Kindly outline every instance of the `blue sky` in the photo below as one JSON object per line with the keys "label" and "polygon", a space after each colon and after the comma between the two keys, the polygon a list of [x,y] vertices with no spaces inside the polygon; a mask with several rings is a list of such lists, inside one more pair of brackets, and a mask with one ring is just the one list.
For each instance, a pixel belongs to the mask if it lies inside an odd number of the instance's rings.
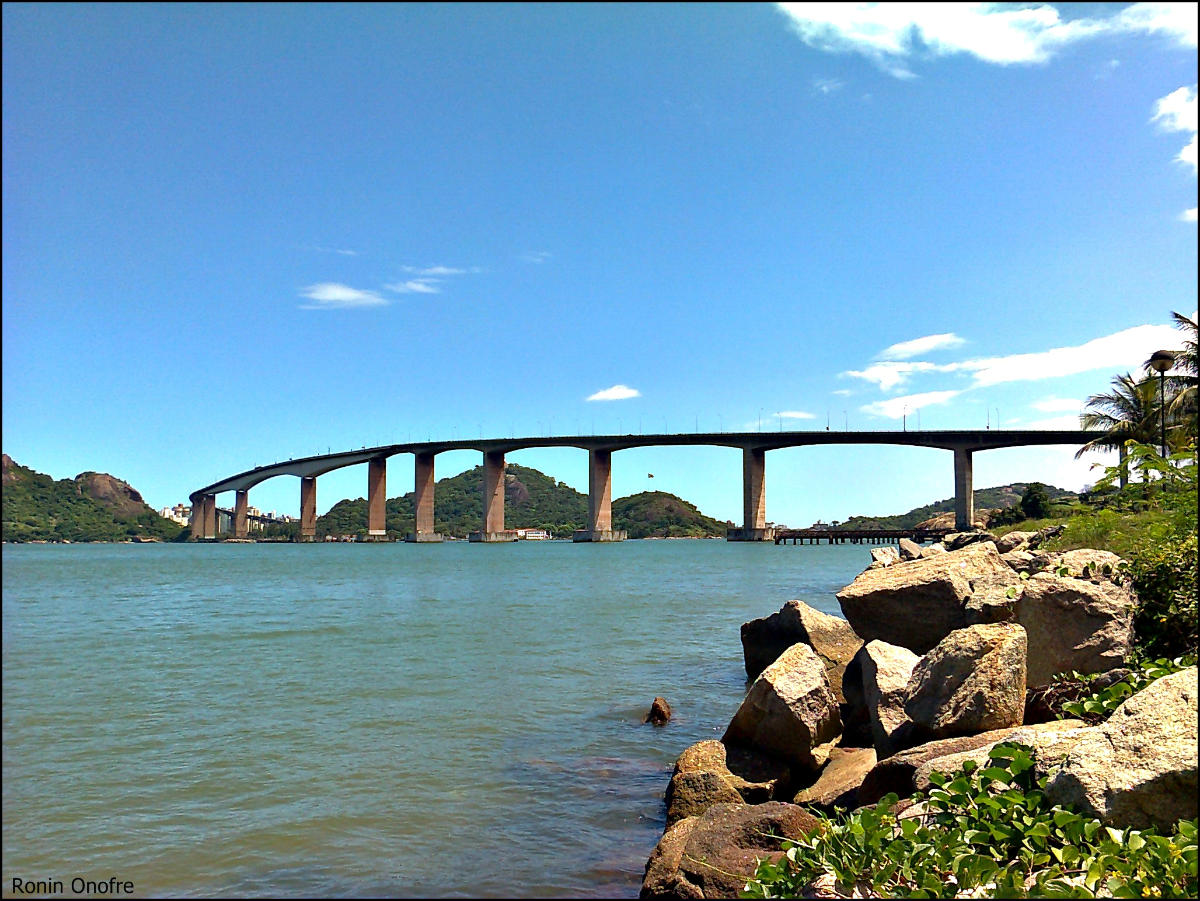
{"label": "blue sky", "polygon": [[[185,500],[189,491],[252,466],[325,451],[412,440],[509,435],[719,430],[1073,427],[1083,400],[1161,347],[1179,346],[1169,313],[1196,310],[1196,4],[956,5],[32,5],[3,5],[3,450],[20,463],[62,479],[91,468],[129,480],[155,508]],[[954,493],[949,452],[872,446],[774,451],[767,456],[767,519],[791,524],[905,510]],[[741,521],[741,454],[721,447],[626,450],[614,456],[614,497],[654,488],[678,493],[711,515]],[[1068,447],[983,452],[975,457],[976,487],[1037,479],[1077,490],[1096,476]],[[558,448],[509,455],[586,491],[586,453]],[[317,508],[366,493],[365,465],[321,477]],[[297,514],[298,480],[281,477],[251,491],[251,505]],[[389,495],[412,489],[411,456],[390,461]],[[477,453],[439,455],[438,478],[478,465]]]}

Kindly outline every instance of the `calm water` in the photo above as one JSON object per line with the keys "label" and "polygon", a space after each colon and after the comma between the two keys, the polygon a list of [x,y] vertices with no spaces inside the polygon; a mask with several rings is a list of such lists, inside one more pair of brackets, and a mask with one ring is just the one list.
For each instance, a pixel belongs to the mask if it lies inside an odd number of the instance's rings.
{"label": "calm water", "polygon": [[[630,541],[614,546],[551,542],[508,545],[185,545],[7,546],[3,548],[3,888],[8,895],[14,879],[129,879],[138,895],[636,897],[645,861],[664,827],[662,796],[674,757],[694,740],[719,737],[745,692],[739,626],[796,598],[837,614],[836,592],[870,561],[863,546],[781,547],[708,541]],[[660,730],[640,722],[655,694],[668,698],[676,717]]]}

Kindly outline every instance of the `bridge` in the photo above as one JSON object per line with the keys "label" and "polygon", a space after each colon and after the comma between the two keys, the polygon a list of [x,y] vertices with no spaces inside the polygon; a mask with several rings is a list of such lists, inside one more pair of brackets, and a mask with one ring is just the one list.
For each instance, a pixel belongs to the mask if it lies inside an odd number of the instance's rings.
{"label": "bridge", "polygon": [[257,467],[205,486],[192,493],[191,535],[197,540],[217,537],[216,495],[233,490],[233,537],[248,536],[248,491],[254,486],[276,476],[289,475],[300,478],[300,540],[314,540],[316,528],[316,481],[319,476],[344,467],[367,463],[368,537],[385,538],[386,463],[391,456],[413,454],[415,471],[415,530],[407,540],[421,542],[441,540],[434,527],[435,455],[452,450],[473,450],[482,454],[484,471],[483,492],[483,530],[470,536],[473,541],[494,542],[515,540],[515,534],[504,526],[504,484],[505,454],[519,450],[546,447],[575,447],[589,453],[589,505],[587,527],[575,533],[575,541],[594,542],[622,540],[624,534],[611,528],[611,458],[614,451],[651,446],[721,446],[742,449],[743,526],[729,532],[730,541],[768,541],[774,537],[766,525],[765,456],[768,451],[803,446],[887,444],[941,449],[953,452],[956,528],[968,529],[973,522],[973,454],[980,451],[1021,446],[1081,445],[1102,436],[1103,432],[1066,430],[932,430],[928,431],[746,432],[471,439],[397,444],[311,456]]}

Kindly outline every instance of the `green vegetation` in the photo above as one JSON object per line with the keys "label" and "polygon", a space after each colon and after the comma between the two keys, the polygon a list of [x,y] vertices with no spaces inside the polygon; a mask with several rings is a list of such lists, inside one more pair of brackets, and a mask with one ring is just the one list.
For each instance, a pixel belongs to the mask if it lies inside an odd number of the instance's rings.
{"label": "green vegetation", "polygon": [[841,897],[913,897],[1086,898],[1197,897],[1197,820],[1180,821],[1169,836],[1151,830],[1118,830],[1105,826],[1098,820],[1048,802],[1044,794],[1045,777],[1037,778],[1031,747],[1003,742],[989,752],[989,766],[980,769],[972,760],[950,775],[934,774],[928,797],[917,795],[919,805],[902,811],[895,794],[849,815],[823,819],[823,827],[801,841],[783,843],[784,854],[775,862],[763,860],[742,895],[749,898],[813,897],[809,887],[820,879]]}
{"label": "green vegetation", "polygon": [[74,479],[55,480],[18,464],[3,455],[3,508],[2,535],[5,542],[88,542],[142,539],[176,540],[184,530],[181,526],[160,516],[144,503],[140,495],[125,483],[102,474],[84,473]]}
{"label": "green vegetation", "polygon": [[[955,509],[955,499],[951,497],[912,510],[907,513],[888,516],[855,516],[837,525],[836,529],[910,529],[940,514],[953,513]],[[1014,483],[1008,485],[976,490],[973,494],[975,511],[994,509],[1005,510],[1018,506],[1030,485],[1026,483]],[[1051,486],[1043,486],[1048,502],[1071,502],[1077,498],[1074,493]]]}
{"label": "green vegetation", "polygon": [[[505,477],[505,523],[508,528],[543,528],[557,537],[567,537],[586,526],[588,496],[534,469],[509,463]],[[631,538],[724,536],[727,524],[702,515],[693,505],[664,492],[646,492],[612,501],[613,528],[626,530]],[[435,529],[442,534],[461,538],[482,528],[481,503],[484,470],[481,466],[437,482],[435,493]],[[341,501],[317,521],[317,536],[367,533],[367,501],[363,498]],[[414,493],[386,500],[386,529],[395,537],[401,537],[415,530]]]}
{"label": "green vegetation", "polygon": [[[1058,719],[1075,718],[1093,724],[1106,720],[1124,700],[1141,690],[1157,679],[1196,664],[1195,655],[1189,655],[1170,660],[1138,661],[1128,675],[1098,690],[1082,692],[1076,700],[1065,700],[1060,704]],[[1068,677],[1058,679],[1058,684],[1087,686],[1103,678],[1103,674],[1083,675],[1073,672]]]}

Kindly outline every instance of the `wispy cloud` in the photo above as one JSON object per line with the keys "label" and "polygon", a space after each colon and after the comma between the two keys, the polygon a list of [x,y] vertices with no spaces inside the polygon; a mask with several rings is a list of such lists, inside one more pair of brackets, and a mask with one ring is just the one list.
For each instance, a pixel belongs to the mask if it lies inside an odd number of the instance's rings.
{"label": "wispy cloud", "polygon": [[529,263],[540,264],[544,263],[551,258],[552,254],[547,251],[527,251],[520,255],[521,260]]}
{"label": "wispy cloud", "polygon": [[946,371],[946,367],[923,361],[906,362],[894,361],[885,361],[872,364],[863,370],[852,370],[840,374],[876,383],[881,390],[890,391],[902,386],[913,374],[936,371]]}
{"label": "wispy cloud", "polygon": [[1184,211],[1179,217],[1180,220],[1186,222],[1197,222],[1197,215],[1198,209],[1194,207]]}
{"label": "wispy cloud", "polygon": [[777,3],[797,35],[808,45],[827,52],[855,52],[867,57],[886,72],[898,78],[916,77],[909,64],[912,58],[933,58],[965,53],[986,62],[1003,65],[1044,63],[1066,45],[1106,34],[1139,32],[1163,35],[1184,46],[1196,46],[1195,11],[1189,4],[1137,3],[1109,17],[1064,19],[1052,5],[1016,6],[988,3]]}
{"label": "wispy cloud", "polygon": [[477,274],[483,271],[481,267],[476,266],[466,267],[453,267],[441,265],[435,265],[424,267],[406,266],[400,267],[401,271],[423,277],[446,277],[470,274]]}
{"label": "wispy cloud", "polygon": [[887,399],[862,406],[860,410],[870,415],[880,416],[892,419],[900,419],[909,413],[913,413],[924,407],[945,403],[959,395],[962,391],[950,390],[942,390],[915,394]]}
{"label": "wispy cloud", "polygon": [[1074,413],[1036,420],[1023,424],[1022,428],[1033,430],[1076,430],[1080,428],[1079,413]]}
{"label": "wispy cloud", "polygon": [[418,278],[399,283],[390,283],[383,286],[388,290],[397,293],[413,293],[434,294],[441,293],[438,279],[426,278]]}
{"label": "wispy cloud", "polygon": [[849,396],[853,394],[852,390],[846,389],[835,389],[831,393],[838,396]]}
{"label": "wispy cloud", "polygon": [[935,350],[960,346],[966,342],[954,333],[942,333],[918,338],[892,345],[881,352],[878,357],[885,360],[903,360]]}
{"label": "wispy cloud", "polygon": [[1150,120],[1158,123],[1163,130],[1190,134],[1190,140],[1179,153],[1175,159],[1190,167],[1194,174],[1197,170],[1197,97],[1196,86],[1188,87],[1184,86],[1179,88],[1156,102],[1154,113]]}
{"label": "wispy cloud", "polygon": [[596,392],[585,399],[588,401],[610,401],[634,398],[641,396],[639,391],[622,384],[618,384],[609,388]]}
{"label": "wispy cloud", "polygon": [[780,411],[774,414],[781,419],[796,419],[803,420],[816,419],[815,414],[802,411]]}
{"label": "wispy cloud", "polygon": [[385,305],[389,302],[377,293],[373,291],[356,289],[340,283],[319,283],[307,287],[301,292],[301,296],[315,302],[301,305],[301,309],[340,309],[370,307]]}
{"label": "wispy cloud", "polygon": [[360,252],[353,250],[313,245],[311,249],[318,252],[329,253],[346,256],[358,256]]}
{"label": "wispy cloud", "polygon": [[812,81],[813,90],[826,96],[840,90],[845,86],[845,82],[836,78],[817,78]]}

